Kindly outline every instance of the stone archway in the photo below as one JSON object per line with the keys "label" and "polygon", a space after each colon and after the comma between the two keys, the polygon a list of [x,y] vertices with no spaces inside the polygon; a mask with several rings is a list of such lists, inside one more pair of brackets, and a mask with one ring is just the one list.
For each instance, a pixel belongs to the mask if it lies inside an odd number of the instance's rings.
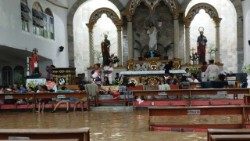
{"label": "stone archway", "polygon": [[[89,29],[89,42],[90,64],[93,64],[94,62],[94,54],[93,37],[93,27],[98,20],[104,14],[106,14],[113,22],[116,26],[117,27],[118,45],[117,50],[118,48],[118,58],[122,58],[122,51],[121,46],[122,48],[121,41],[121,30],[122,22],[118,15],[111,9],[107,8],[99,8],[92,13],[90,17],[89,22],[87,25]],[[121,60],[120,63],[122,62]]]}
{"label": "stone archway", "polygon": [[[72,6],[69,10],[67,17],[67,24],[68,40],[68,45],[69,65],[70,67],[74,67],[75,66],[74,59],[74,43],[73,38],[74,40],[73,29],[73,19],[75,14],[77,10],[81,5],[87,1],[88,0],[77,0]],[[120,2],[119,0],[108,0],[111,2],[121,11],[124,7],[123,6]]]}
{"label": "stone archway", "polygon": [[218,14],[217,10],[211,5],[207,3],[199,3],[195,5],[188,11],[188,12],[185,18],[184,17],[185,31],[185,55],[184,53],[185,62],[188,63],[190,62],[189,53],[190,55],[190,25],[195,16],[198,14],[201,9],[205,10],[205,11],[213,20],[216,26],[215,25],[216,31],[216,47],[217,51],[215,55],[215,60],[216,62],[220,62],[220,31],[220,23],[221,19]]}
{"label": "stone archway", "polygon": [[[238,72],[240,72],[243,64],[244,58],[244,47],[243,42],[244,44],[243,39],[243,21],[242,16],[243,18],[242,0],[229,0],[227,1],[231,2],[234,7],[236,11],[237,17],[239,17],[235,19],[237,19],[237,50]],[[183,10],[186,10],[187,7],[192,0],[184,0],[187,1],[182,7]]]}

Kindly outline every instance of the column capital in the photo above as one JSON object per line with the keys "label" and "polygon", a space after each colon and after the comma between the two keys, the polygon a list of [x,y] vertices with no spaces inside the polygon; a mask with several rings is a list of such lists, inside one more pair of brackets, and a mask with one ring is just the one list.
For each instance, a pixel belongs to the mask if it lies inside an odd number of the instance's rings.
{"label": "column capital", "polygon": [[221,23],[222,18],[215,18],[213,19],[217,28],[218,27],[220,26],[220,21]]}
{"label": "column capital", "polygon": [[132,22],[132,15],[127,15],[126,17],[128,22]]}
{"label": "column capital", "polygon": [[88,23],[86,24],[87,28],[88,26],[89,32],[92,32],[93,28],[93,25]]}
{"label": "column capital", "polygon": [[177,12],[175,13],[173,13],[173,20],[179,20],[179,13]]}
{"label": "column capital", "polygon": [[119,31],[120,33],[122,29],[122,25],[116,25],[118,33]]}
{"label": "column capital", "polygon": [[186,19],[184,19],[184,22],[185,28],[189,28],[191,24],[191,21]]}

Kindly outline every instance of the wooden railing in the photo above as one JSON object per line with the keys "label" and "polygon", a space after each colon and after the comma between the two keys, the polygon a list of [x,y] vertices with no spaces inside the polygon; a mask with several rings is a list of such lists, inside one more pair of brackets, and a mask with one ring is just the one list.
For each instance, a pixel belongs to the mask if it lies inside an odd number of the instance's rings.
{"label": "wooden railing", "polygon": [[17,139],[25,140],[29,139],[34,140],[50,140],[55,139],[64,140],[66,139],[71,140],[86,141],[90,141],[90,133],[89,128],[78,128],[76,129],[0,129],[0,140],[19,140]]}

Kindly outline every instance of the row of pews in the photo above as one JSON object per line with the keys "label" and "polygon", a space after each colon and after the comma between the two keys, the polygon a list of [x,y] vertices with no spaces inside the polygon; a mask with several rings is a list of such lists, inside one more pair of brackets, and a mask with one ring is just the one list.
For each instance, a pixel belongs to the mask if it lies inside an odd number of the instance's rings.
{"label": "row of pews", "polygon": [[[138,100],[133,102],[134,107],[147,107],[148,109],[149,121],[148,119],[149,127],[149,131],[177,131],[182,132],[207,131],[207,141],[250,141],[250,129],[248,129],[250,124],[249,118],[250,112],[250,89],[230,88],[226,88],[224,89],[192,89],[180,90],[158,91],[133,91],[133,95],[136,97],[146,97],[142,103],[138,104]],[[168,98],[164,99],[151,98],[156,97],[162,92],[166,92],[166,96],[175,96],[174,100]],[[231,116],[237,117],[237,121],[230,121],[232,120],[222,121],[218,120],[217,118],[226,119]],[[219,94],[225,94],[226,97],[217,99],[212,97]],[[202,95],[208,95],[204,98],[196,98]],[[184,121],[188,121],[189,122],[184,122],[176,120],[178,118]],[[212,122],[208,121],[213,118]],[[193,122],[194,118],[196,122]],[[196,118],[200,118],[197,120]]]}
{"label": "row of pews", "polygon": [[[31,93],[26,93],[22,94],[16,93],[10,93],[0,94],[0,99],[8,100],[15,99],[29,99],[31,103],[23,104],[0,104],[0,109],[4,110],[9,109],[31,109],[35,110],[38,104],[38,101],[41,99],[50,99],[61,98],[65,98],[74,97],[80,99],[88,99],[88,96],[85,91],[78,91],[80,92],[68,93]],[[48,104],[47,103],[46,108],[53,108],[53,105],[55,105],[55,103],[53,104]],[[89,109],[89,105],[87,102],[84,106],[84,108]]]}
{"label": "row of pews", "polygon": [[213,89],[208,88],[204,89],[180,89],[163,91],[159,90],[134,90],[133,93],[133,97],[143,99],[143,102],[137,101],[133,101],[133,107],[135,108],[140,107],[161,106],[203,106],[224,105],[244,105],[244,99],[243,99],[246,94],[250,94],[250,89],[244,88],[219,88]]}

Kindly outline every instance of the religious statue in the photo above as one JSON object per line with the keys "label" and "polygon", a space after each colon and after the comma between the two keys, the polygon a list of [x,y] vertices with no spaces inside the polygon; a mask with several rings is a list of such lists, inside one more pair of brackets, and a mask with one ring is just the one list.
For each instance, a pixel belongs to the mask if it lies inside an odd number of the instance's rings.
{"label": "religious statue", "polygon": [[104,35],[105,39],[104,40],[101,44],[101,48],[103,59],[103,66],[109,66],[110,62],[110,41],[106,38],[108,38],[108,35]]}
{"label": "religious statue", "polygon": [[199,64],[201,64],[207,60],[205,58],[206,54],[206,48],[207,38],[203,35],[204,31],[204,28],[202,27],[199,28],[200,35],[197,40],[197,52],[199,56]]}
{"label": "religious statue", "polygon": [[35,47],[32,52],[32,54],[29,58],[29,65],[31,74],[34,75],[35,71],[38,71],[39,74],[38,63],[38,53],[37,55],[38,51]]}
{"label": "religious statue", "polygon": [[158,32],[155,26],[151,25],[150,26],[148,30],[147,29],[147,33],[149,36],[149,50],[157,50],[157,32]]}

